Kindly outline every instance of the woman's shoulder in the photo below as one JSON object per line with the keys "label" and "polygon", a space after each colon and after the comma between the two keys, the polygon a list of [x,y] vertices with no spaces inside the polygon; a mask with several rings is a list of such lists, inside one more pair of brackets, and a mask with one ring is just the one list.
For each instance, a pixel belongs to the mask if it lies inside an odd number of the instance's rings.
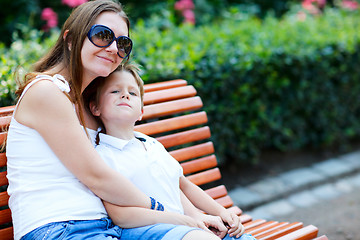
{"label": "woman's shoulder", "polygon": [[24,105],[28,109],[32,111],[40,111],[42,110],[47,111],[54,108],[59,110],[62,106],[69,105],[73,106],[70,100],[57,85],[52,82],[54,81],[48,81],[44,77],[44,79],[39,80],[35,78],[29,87],[23,94],[21,101],[21,105]]}
{"label": "woman's shoulder", "polygon": [[27,95],[27,98],[30,98],[34,100],[38,100],[46,102],[47,101],[52,101],[50,100],[56,98],[64,96],[64,95],[58,86],[57,86],[51,81],[47,81],[44,79],[40,81],[36,81],[36,78],[35,81],[23,95]]}
{"label": "woman's shoulder", "polygon": [[37,129],[36,128],[41,120],[41,122],[46,119],[52,121],[49,119],[57,119],[64,115],[68,116],[67,113],[74,112],[72,103],[69,99],[55,84],[50,81],[43,80],[32,83],[27,90],[23,93],[22,98],[18,101],[16,112],[14,116],[18,122],[31,128]]}
{"label": "woman's shoulder", "polygon": [[68,93],[70,92],[70,88],[69,84],[65,78],[62,75],[58,74],[53,75],[53,76],[45,74],[40,74],[35,77],[34,81],[48,80],[58,87],[61,91]]}

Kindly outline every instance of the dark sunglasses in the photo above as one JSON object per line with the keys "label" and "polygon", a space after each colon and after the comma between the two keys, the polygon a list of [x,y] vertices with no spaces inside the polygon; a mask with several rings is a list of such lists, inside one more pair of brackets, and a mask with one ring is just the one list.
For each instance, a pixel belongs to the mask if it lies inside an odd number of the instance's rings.
{"label": "dark sunglasses", "polygon": [[120,36],[116,38],[114,33],[109,27],[102,25],[93,25],[89,31],[87,35],[88,39],[96,46],[98,47],[105,48],[109,46],[114,42],[112,41],[116,41],[118,50],[118,54],[120,58],[126,58],[130,55],[132,48],[133,44],[131,39],[128,37],[124,36]]}

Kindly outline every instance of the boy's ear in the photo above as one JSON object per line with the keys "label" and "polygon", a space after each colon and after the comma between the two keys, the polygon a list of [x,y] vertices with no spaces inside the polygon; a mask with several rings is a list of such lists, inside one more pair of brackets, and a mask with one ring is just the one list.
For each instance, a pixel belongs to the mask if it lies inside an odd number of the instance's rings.
{"label": "boy's ear", "polygon": [[138,121],[141,121],[143,116],[144,111],[142,107],[141,112],[141,113],[138,119]]}
{"label": "boy's ear", "polygon": [[100,116],[100,112],[97,106],[94,101],[93,101],[89,103],[89,107],[91,112],[94,116],[98,116],[98,117]]}

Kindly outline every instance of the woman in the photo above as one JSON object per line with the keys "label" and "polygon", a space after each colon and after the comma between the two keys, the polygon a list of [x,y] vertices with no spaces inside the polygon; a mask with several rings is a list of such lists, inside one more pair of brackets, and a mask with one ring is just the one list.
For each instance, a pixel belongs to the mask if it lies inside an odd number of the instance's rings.
{"label": "woman", "polygon": [[18,91],[20,95],[9,129],[7,143],[8,173],[9,184],[8,191],[10,196],[9,203],[12,212],[15,239],[107,239],[111,237],[115,239],[132,239],[135,234],[139,234],[146,239],[165,239],[169,236],[173,239],[207,239],[207,232],[188,227],[204,227],[201,223],[190,218],[178,223],[188,226],[170,225],[162,224],[133,229],[124,229],[113,225],[104,208],[101,199],[116,205],[151,208],[151,199],[140,191],[125,178],[106,165],[95,150],[92,144],[97,124],[84,110],[81,93],[96,77],[109,75],[131,53],[132,43],[129,37],[129,21],[120,4],[109,0],[88,2],[75,9],[64,25],[58,40],[48,54],[35,65],[34,72],[27,74]]}

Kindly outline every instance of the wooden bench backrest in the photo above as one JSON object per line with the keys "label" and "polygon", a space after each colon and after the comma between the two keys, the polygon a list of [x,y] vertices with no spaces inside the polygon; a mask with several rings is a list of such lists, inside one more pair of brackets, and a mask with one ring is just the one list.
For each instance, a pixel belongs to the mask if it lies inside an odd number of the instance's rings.
{"label": "wooden bench backrest", "polygon": [[[157,140],[161,142],[174,158],[178,160],[183,168],[185,175],[194,183],[200,186],[211,186],[211,188],[204,190],[218,202],[225,207],[239,215],[247,231],[260,239],[278,239],[280,236],[283,239],[311,239],[317,236],[317,228],[311,225],[303,228],[302,223],[279,223],[274,221],[256,220],[252,221],[251,216],[244,214],[238,207],[233,206],[233,202],[227,193],[225,186],[216,184],[221,177],[220,171],[218,167],[213,144],[210,139],[211,134],[208,126],[206,126],[207,120],[207,116],[205,112],[201,110],[203,104],[194,87],[190,85],[184,80],[172,80],[163,82],[145,85],[144,106],[144,114],[142,122],[136,126],[136,130],[156,138]],[[5,153],[0,153],[0,240],[5,239],[12,239],[11,214],[8,208],[8,197],[6,189],[8,183],[6,177],[6,158]],[[0,142],[4,141],[6,134],[6,127],[10,122],[13,106],[0,108],[0,127],[5,130],[0,133]],[[286,238],[286,234],[292,234],[290,238]]]}

